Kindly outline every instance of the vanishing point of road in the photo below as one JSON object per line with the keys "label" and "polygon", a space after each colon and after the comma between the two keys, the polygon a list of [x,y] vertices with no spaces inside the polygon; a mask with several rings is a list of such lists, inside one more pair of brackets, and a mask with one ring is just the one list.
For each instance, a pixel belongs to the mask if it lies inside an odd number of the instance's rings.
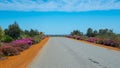
{"label": "vanishing point of road", "polygon": [[75,40],[67,38],[61,37],[50,37],[49,41],[47,42],[43,48],[38,54],[33,61],[28,67],[29,68],[120,68],[120,52],[118,51],[111,50],[104,48],[103,48],[96,46],[92,46],[92,44],[89,44],[85,43]]}

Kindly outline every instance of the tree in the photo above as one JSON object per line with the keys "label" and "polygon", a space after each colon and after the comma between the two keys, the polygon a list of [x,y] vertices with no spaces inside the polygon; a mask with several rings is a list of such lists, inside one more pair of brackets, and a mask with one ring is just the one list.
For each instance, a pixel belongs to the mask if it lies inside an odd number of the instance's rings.
{"label": "tree", "polygon": [[94,37],[93,29],[92,28],[88,28],[86,36],[90,37]]}
{"label": "tree", "polygon": [[3,34],[2,28],[0,26],[0,42],[2,40]]}
{"label": "tree", "polygon": [[1,45],[1,41],[4,35],[4,33],[1,27],[0,28],[0,47]]}
{"label": "tree", "polygon": [[39,33],[40,37],[44,36],[44,34],[45,33],[41,32]]}
{"label": "tree", "polygon": [[25,29],[24,34],[29,35],[30,35],[30,33],[27,29],[26,31]]}
{"label": "tree", "polygon": [[93,33],[94,37],[98,35],[98,31],[96,30],[95,29]]}
{"label": "tree", "polygon": [[72,31],[70,35],[74,36],[75,35],[80,36],[84,34],[78,30],[74,30],[73,33]]}
{"label": "tree", "polygon": [[102,39],[115,39],[116,38],[116,34],[112,31],[114,30],[108,29],[99,29],[99,31],[97,37],[101,38]]}
{"label": "tree", "polygon": [[114,30],[108,29],[100,29],[99,31],[99,35],[105,35],[112,34],[116,34],[112,31]]}
{"label": "tree", "polygon": [[39,35],[39,31],[31,29],[30,32],[30,36],[33,37],[36,35]]}
{"label": "tree", "polygon": [[30,31],[28,30],[23,31],[24,34],[30,36],[30,37],[34,37],[35,35],[39,35],[39,31],[37,30],[35,30],[31,29]]}
{"label": "tree", "polygon": [[4,30],[5,34],[13,38],[14,39],[18,39],[20,36],[21,30],[18,24],[17,23],[16,21],[14,24],[9,25],[8,29],[6,29]]}

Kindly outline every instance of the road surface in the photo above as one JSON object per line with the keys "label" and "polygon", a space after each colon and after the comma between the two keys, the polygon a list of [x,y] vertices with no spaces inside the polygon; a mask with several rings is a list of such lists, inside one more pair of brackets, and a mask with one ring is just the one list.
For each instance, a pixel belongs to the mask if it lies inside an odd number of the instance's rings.
{"label": "road surface", "polygon": [[31,64],[27,67],[30,68],[120,68],[120,52],[118,51],[110,50],[108,49],[95,46],[90,45],[92,44],[87,44],[76,40],[60,37],[51,37],[44,47],[43,48],[38,54]]}

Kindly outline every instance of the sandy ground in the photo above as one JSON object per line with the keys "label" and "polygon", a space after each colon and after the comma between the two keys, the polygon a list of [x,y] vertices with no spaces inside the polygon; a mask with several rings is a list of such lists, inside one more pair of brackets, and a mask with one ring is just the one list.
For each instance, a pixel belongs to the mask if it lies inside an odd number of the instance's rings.
{"label": "sandy ground", "polygon": [[0,60],[0,68],[26,68],[28,64],[32,61],[39,51],[48,40],[48,38],[46,38],[39,43],[30,47],[30,48],[21,53],[20,55],[8,57],[8,59],[4,60]]}

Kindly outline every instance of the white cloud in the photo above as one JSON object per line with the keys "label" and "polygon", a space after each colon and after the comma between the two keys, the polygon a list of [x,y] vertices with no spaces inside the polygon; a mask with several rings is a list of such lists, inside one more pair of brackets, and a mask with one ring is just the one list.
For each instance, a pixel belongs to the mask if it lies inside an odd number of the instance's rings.
{"label": "white cloud", "polygon": [[98,10],[109,10],[116,9],[120,9],[120,0],[0,0],[0,10],[8,10],[23,11],[65,11],[69,12],[76,11],[83,11]]}

